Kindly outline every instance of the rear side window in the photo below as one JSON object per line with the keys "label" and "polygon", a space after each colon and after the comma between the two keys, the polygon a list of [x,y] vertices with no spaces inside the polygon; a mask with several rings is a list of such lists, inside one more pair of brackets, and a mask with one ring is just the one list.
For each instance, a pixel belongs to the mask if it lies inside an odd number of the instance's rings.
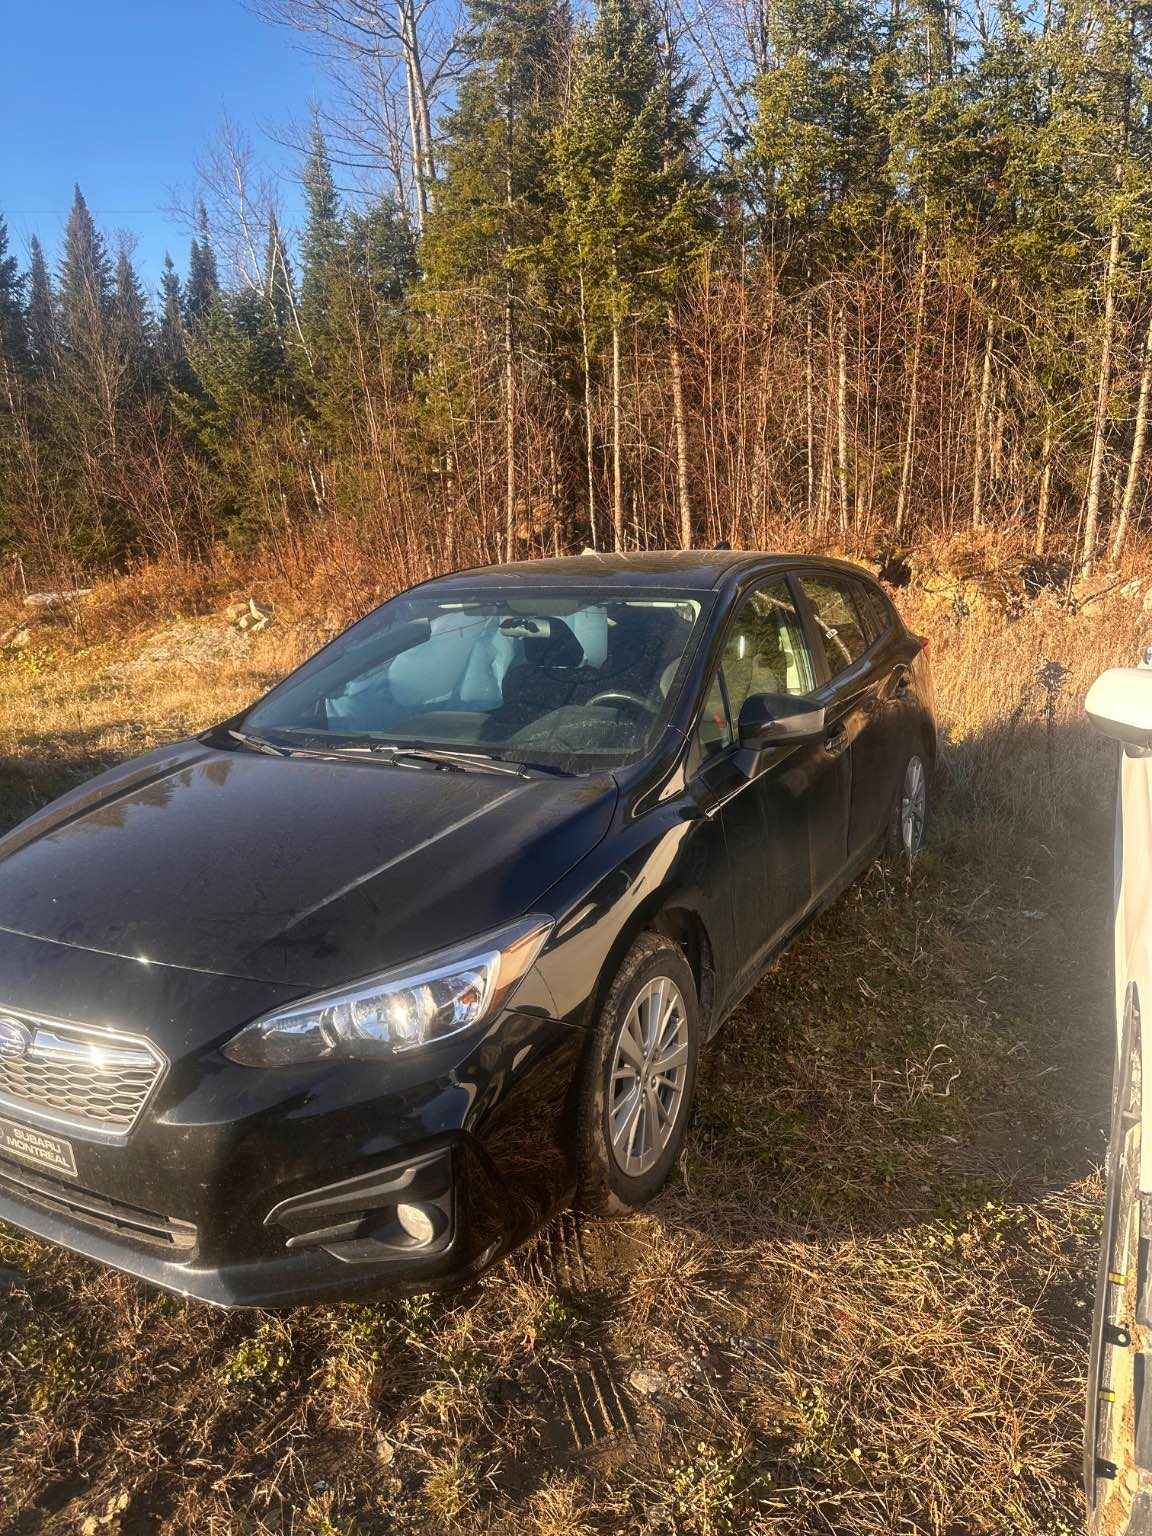
{"label": "rear side window", "polygon": [[801,576],[801,583],[811,604],[818,632],[832,677],[841,673],[862,655],[870,643],[870,638],[865,632],[852,595],[854,583],[829,576]]}
{"label": "rear side window", "polygon": [[890,628],[891,619],[886,599],[876,588],[863,582],[857,582],[852,586],[867,635],[869,643]]}

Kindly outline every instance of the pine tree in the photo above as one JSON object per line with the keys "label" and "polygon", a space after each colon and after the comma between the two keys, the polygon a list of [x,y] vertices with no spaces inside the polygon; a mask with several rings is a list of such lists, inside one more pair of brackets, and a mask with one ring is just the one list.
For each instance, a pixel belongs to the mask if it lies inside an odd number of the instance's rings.
{"label": "pine tree", "polygon": [[301,252],[300,311],[301,322],[313,346],[321,346],[324,340],[334,288],[339,279],[344,259],[344,237],[339,200],[326,143],[318,123],[313,123],[310,152],[302,177],[308,211]]}
{"label": "pine tree", "polygon": [[28,278],[27,328],[33,370],[39,374],[46,374],[52,369],[56,348],[56,310],[50,275],[41,244],[34,235],[30,242],[30,264]]}

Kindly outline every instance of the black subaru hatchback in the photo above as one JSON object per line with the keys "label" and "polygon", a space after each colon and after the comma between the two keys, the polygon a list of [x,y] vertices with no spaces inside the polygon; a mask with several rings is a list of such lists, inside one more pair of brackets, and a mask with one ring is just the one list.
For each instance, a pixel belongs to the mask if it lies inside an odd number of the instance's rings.
{"label": "black subaru hatchback", "polygon": [[471,570],[413,587],[369,614],[244,713],[201,736],[120,766],[46,807],[0,840],[0,1219],[175,1291],[221,1305],[283,1305],[381,1287],[422,1290],[475,1276],[571,1197],[608,1211],[647,1201],[670,1174],[685,1130],[702,1046],[800,925],[841,890],[885,842],[911,856],[922,840],[936,737],[924,641],[907,630],[882,590],[859,569],[824,560],[692,551],[562,559]]}

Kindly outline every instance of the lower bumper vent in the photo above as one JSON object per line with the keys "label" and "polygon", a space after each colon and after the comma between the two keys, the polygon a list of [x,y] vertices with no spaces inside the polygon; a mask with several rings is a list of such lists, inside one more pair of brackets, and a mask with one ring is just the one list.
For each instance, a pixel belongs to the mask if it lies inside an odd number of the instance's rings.
{"label": "lower bumper vent", "polygon": [[180,1255],[190,1254],[197,1244],[196,1226],[130,1205],[110,1200],[103,1196],[31,1171],[0,1158],[0,1193],[91,1227]]}

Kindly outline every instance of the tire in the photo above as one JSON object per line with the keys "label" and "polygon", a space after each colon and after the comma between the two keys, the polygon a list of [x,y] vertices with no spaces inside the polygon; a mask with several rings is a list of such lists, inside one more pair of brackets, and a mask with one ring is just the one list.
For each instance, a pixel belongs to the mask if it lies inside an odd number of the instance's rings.
{"label": "tire", "polygon": [[[578,1202],[584,1210],[616,1214],[644,1205],[660,1190],[675,1165],[691,1111],[702,1037],[700,1012],[694,975],[681,950],[667,937],[651,933],[642,935],[627,953],[607,993],[588,1046],[578,1112],[580,1182]],[[652,1063],[677,1062],[652,1080]],[[657,1132],[652,1135],[654,1097]],[[630,1085],[629,1071],[635,1076],[635,1090]],[[647,1074],[650,1090],[642,1089]]]}
{"label": "tire", "polygon": [[922,849],[927,828],[930,806],[928,769],[926,760],[921,751],[914,750],[907,757],[901,774],[890,817],[886,841],[886,851],[891,858],[913,862]]}

